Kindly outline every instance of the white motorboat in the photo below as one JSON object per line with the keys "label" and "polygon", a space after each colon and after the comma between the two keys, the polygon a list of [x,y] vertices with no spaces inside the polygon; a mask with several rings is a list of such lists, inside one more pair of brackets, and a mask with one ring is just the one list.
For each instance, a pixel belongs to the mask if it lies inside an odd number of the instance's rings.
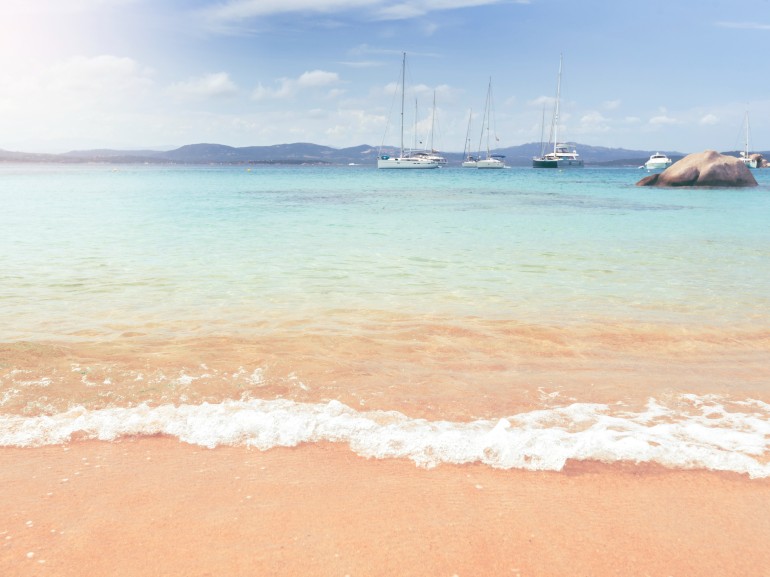
{"label": "white motorboat", "polygon": [[654,153],[656,154],[651,155],[648,161],[644,163],[644,168],[649,171],[660,170],[665,169],[673,163],[672,159],[665,154],[658,152]]}

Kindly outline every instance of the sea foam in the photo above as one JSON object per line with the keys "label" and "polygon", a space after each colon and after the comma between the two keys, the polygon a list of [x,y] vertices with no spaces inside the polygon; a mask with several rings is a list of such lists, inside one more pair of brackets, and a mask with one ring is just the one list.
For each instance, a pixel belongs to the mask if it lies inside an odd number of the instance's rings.
{"label": "sea foam", "polygon": [[219,445],[256,447],[261,450],[323,441],[348,444],[355,453],[370,458],[406,458],[427,469],[442,464],[482,463],[500,469],[561,470],[569,459],[607,462],[655,463],[675,469],[704,469],[742,473],[754,478],[770,478],[770,405],[757,401],[731,402],[729,411],[719,398],[684,395],[673,410],[651,398],[642,412],[622,411],[622,407],[582,403],[528,412],[494,420],[478,420],[470,422],[433,421],[412,418],[395,411],[357,411],[337,401],[313,404],[282,400],[232,400],[216,404],[147,406],[88,410],[79,406],[58,414],[32,417],[0,414],[0,446],[30,447],[66,443],[75,438],[111,441],[121,437],[163,434],[176,437],[182,442],[213,448]]}

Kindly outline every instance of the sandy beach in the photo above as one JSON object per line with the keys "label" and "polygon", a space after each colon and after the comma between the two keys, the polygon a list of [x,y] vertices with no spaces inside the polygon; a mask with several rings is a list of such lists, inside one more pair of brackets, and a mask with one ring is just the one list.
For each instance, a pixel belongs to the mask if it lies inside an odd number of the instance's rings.
{"label": "sandy beach", "polygon": [[5,166],[0,227],[8,240],[0,258],[0,577],[454,577],[770,577],[770,353],[767,183],[749,191],[637,191],[638,168],[590,168],[571,174],[511,168],[492,177],[449,167],[432,177],[381,175],[377,170],[339,168],[132,166]]}
{"label": "sandy beach", "polygon": [[356,456],[345,446],[329,443],[260,451],[237,447],[199,448],[165,437],[126,438],[116,442],[80,441],[61,446],[0,449],[0,541],[0,575],[9,576],[97,577],[306,575],[395,576],[635,576],[767,575],[770,570],[770,482],[734,474],[664,469],[658,466],[570,462],[563,472],[502,471],[479,465],[420,468],[405,460],[369,460]]}

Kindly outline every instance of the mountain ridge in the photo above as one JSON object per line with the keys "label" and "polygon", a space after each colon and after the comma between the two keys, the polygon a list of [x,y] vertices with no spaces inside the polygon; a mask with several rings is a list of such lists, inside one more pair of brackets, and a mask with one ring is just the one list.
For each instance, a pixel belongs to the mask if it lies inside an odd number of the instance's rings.
{"label": "mountain ridge", "polygon": [[[374,165],[379,152],[392,155],[398,153],[398,148],[390,146],[379,148],[366,144],[344,148],[336,148],[310,143],[299,142],[273,145],[237,147],[214,143],[203,143],[189,144],[167,151],[143,149],[129,150],[107,149],[75,150],[58,154],[17,152],[0,149],[0,162],[94,163],[127,164],[131,163],[152,164],[368,164]],[[663,150],[638,150],[571,143],[576,147],[587,165],[604,166],[640,166],[655,152],[664,152],[676,161],[688,153]],[[541,144],[533,142],[515,146],[495,149],[491,153],[504,156],[509,166],[530,166],[532,157],[541,154]],[[441,152],[450,164],[461,162],[463,155],[458,152]],[[738,156],[738,151],[728,151],[723,153]],[[766,157],[770,157],[768,152],[760,152]]]}

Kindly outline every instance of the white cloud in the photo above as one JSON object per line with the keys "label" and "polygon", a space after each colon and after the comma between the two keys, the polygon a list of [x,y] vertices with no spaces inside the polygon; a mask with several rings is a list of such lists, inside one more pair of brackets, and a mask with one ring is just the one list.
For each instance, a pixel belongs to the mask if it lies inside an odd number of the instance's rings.
{"label": "white cloud", "polygon": [[340,62],[342,65],[353,68],[360,68],[362,69],[367,68],[382,67],[384,63],[377,61],[360,61],[356,62],[352,61],[347,61],[345,62]]}
{"label": "white cloud", "polygon": [[699,123],[702,125],[714,125],[718,123],[719,119],[716,115],[712,114],[706,114],[700,119]]}
{"label": "white cloud", "polygon": [[6,103],[15,102],[19,108],[32,114],[39,107],[57,111],[83,109],[97,104],[110,106],[133,101],[145,94],[153,85],[154,71],[129,58],[110,55],[101,55],[89,58],[80,56],[57,62],[50,66],[27,70],[23,73],[0,76],[0,90]]}
{"label": "white cloud", "polygon": [[0,133],[7,139],[11,137],[50,142],[57,140],[99,140],[115,142],[142,122],[137,120],[137,113],[148,100],[155,85],[154,72],[130,58],[107,55],[94,57],[76,57],[57,62],[51,66],[29,69],[23,75],[11,74],[0,78],[0,110]]}
{"label": "white cloud", "polygon": [[326,95],[327,98],[332,99],[336,99],[346,94],[346,91],[342,89],[330,89]]}
{"label": "white cloud", "polygon": [[218,23],[230,23],[252,18],[296,12],[305,13],[309,12],[322,13],[332,13],[358,9],[363,7],[380,5],[381,0],[230,0],[212,7],[203,10],[202,15],[211,22]]}
{"label": "white cloud", "polygon": [[547,107],[545,108],[552,107],[555,103],[555,97],[545,96],[540,96],[535,99],[530,101],[529,104],[533,106],[541,107]]}
{"label": "white cloud", "polygon": [[399,20],[408,19],[424,15],[427,12],[417,4],[407,3],[387,5],[377,11],[379,17],[383,19],[392,20]]}
{"label": "white cloud", "polygon": [[315,71],[305,72],[296,80],[297,86],[302,88],[311,87],[327,86],[329,85],[339,83],[339,77],[337,73],[320,70],[313,70]]}
{"label": "white cloud", "polygon": [[296,79],[286,78],[279,79],[279,86],[274,89],[267,88],[260,84],[256,87],[252,93],[252,98],[256,100],[291,98],[296,97],[301,91],[314,89],[329,88],[327,95],[333,96],[341,94],[341,90],[332,88],[341,81],[337,73],[320,70],[305,72]]}
{"label": "white cloud", "polygon": [[763,24],[755,22],[729,22],[723,21],[715,23],[718,27],[740,29],[766,30],[770,30],[770,24]]}
{"label": "white cloud", "polygon": [[151,73],[149,69],[142,69],[136,61],[130,58],[110,55],[102,55],[94,57],[87,57],[79,56],[54,65],[50,70],[50,86],[56,89],[76,91],[93,94],[97,92],[101,94],[108,92],[116,94],[122,91],[139,88],[147,84]]}
{"label": "white cloud", "polygon": [[[200,14],[211,27],[222,29],[246,20],[275,15],[292,13],[305,14],[311,13],[332,14],[344,13],[360,15],[361,19],[399,20],[422,16],[433,12],[475,7],[502,3],[504,0],[413,0],[409,2],[393,3],[387,0],[228,0],[218,5],[201,10]],[[514,3],[528,4],[530,0],[514,0]],[[424,30],[428,34],[433,33],[430,25]]]}
{"label": "white cloud", "polygon": [[90,12],[99,9],[120,6],[141,2],[143,0],[69,0],[65,1],[59,0],[3,0],[0,4],[0,16],[4,17],[13,16],[49,16],[53,14]]}
{"label": "white cloud", "polygon": [[[403,2],[399,4],[392,4],[388,2],[381,2],[382,6],[376,13],[377,17],[391,20],[412,18],[422,16],[432,12],[477,7],[502,3],[502,0],[415,0],[407,2]],[[510,3],[524,4],[529,4],[529,0],[515,0]]]}
{"label": "white cloud", "polygon": [[602,103],[602,107],[607,110],[615,110],[619,108],[622,101],[618,100],[612,100],[610,101],[606,101]]}
{"label": "white cloud", "polygon": [[650,118],[648,122],[651,125],[668,125],[677,124],[678,120],[665,114],[661,114]]}
{"label": "white cloud", "polygon": [[597,111],[589,111],[580,118],[579,129],[582,132],[586,133],[605,132],[610,130],[609,120]]}
{"label": "white cloud", "polygon": [[659,114],[652,116],[648,121],[649,126],[660,126],[677,124],[679,121],[675,118],[668,115],[668,110],[664,107],[659,107]]}
{"label": "white cloud", "polygon": [[230,78],[226,72],[219,72],[205,75],[197,78],[193,78],[186,81],[171,85],[171,91],[176,94],[182,96],[190,96],[207,98],[231,96],[237,93],[238,89],[236,85]]}
{"label": "white cloud", "polygon": [[424,35],[426,36],[430,36],[434,35],[439,28],[439,25],[435,23],[427,23],[422,27]]}
{"label": "white cloud", "polygon": [[325,133],[331,137],[339,130],[339,134],[335,141],[342,142],[350,142],[351,140],[346,134],[355,134],[360,135],[360,139],[368,139],[371,133],[381,134],[386,122],[386,117],[379,115],[370,113],[362,109],[348,109],[335,112],[338,121],[334,128],[328,128]]}

